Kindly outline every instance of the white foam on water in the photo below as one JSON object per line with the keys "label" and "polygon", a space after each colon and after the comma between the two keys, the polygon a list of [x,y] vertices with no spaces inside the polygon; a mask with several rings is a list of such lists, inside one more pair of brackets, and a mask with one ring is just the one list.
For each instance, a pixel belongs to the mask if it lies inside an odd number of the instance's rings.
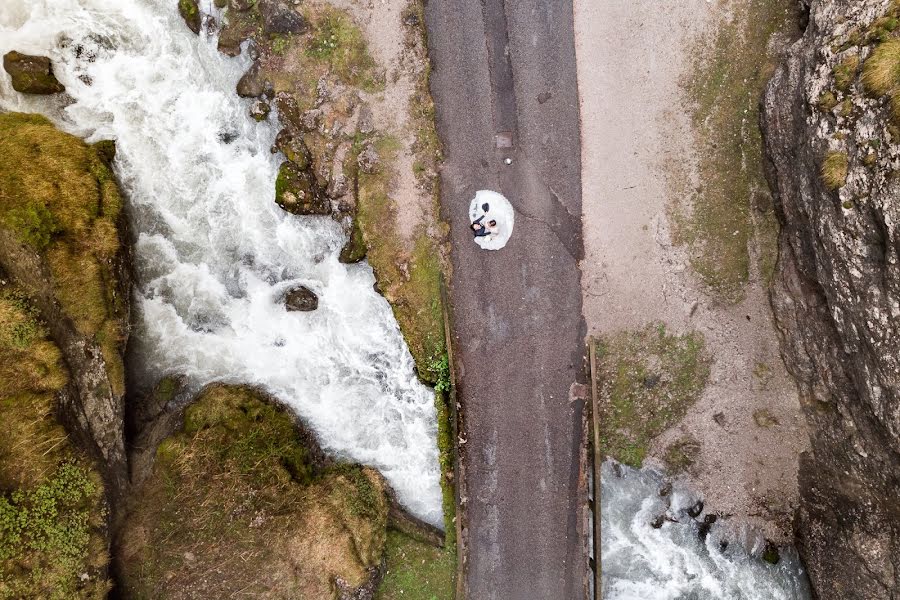
{"label": "white foam on water", "polygon": [[[811,597],[805,572],[795,550],[788,548],[781,548],[778,565],[771,565],[760,558],[761,546],[748,549],[718,524],[713,525],[704,541],[698,534],[698,525],[685,512],[697,500],[690,491],[676,484],[670,494],[664,497],[659,493],[666,481],[663,475],[650,469],[636,470],[607,460],[601,469],[601,545],[604,600],[807,600]],[[666,521],[657,530],[650,525],[656,518],[664,513],[676,522]],[[727,547],[723,549],[720,543],[729,540]]]}
{"label": "white foam on water", "polygon": [[[261,385],[296,410],[316,430],[323,445],[337,455],[378,467],[395,489],[402,503],[413,513],[436,526],[442,526],[435,411],[432,391],[418,382],[411,357],[387,302],[373,290],[374,277],[368,264],[342,265],[336,257],[345,238],[336,223],[327,218],[298,217],[286,214],[274,204],[274,184],[280,157],[270,154],[276,125],[254,122],[248,115],[249,101],[237,98],[233,87],[248,63],[220,55],[213,40],[191,34],[177,14],[175,0],[3,0],[0,4],[0,55],[10,50],[51,56],[56,74],[72,99],[29,97],[14,92],[5,73],[0,74],[0,108],[44,113],[63,129],[94,141],[111,138],[117,141],[116,169],[129,199],[132,225],[137,235],[136,266],[137,355],[150,376],[182,372],[198,385],[221,380]],[[309,313],[286,312],[280,299],[286,288],[303,283],[320,296],[319,309]]]}

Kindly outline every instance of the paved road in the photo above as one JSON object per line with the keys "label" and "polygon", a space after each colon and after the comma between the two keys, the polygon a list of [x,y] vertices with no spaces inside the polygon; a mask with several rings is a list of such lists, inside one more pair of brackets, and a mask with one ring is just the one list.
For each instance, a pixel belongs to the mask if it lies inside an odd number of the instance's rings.
{"label": "paved road", "polygon": [[[579,495],[579,453],[583,402],[569,400],[570,386],[581,378],[584,331],[578,261],[582,254],[579,120],[571,3],[540,0],[429,0],[426,11],[430,50],[434,65],[432,88],[446,157],[442,178],[442,204],[451,226],[453,271],[451,296],[459,396],[463,408],[466,442],[461,448],[467,483],[466,513],[468,552],[465,580],[470,600],[565,600],[584,597],[585,562],[581,534],[582,499]],[[515,233],[506,248],[495,253],[478,249],[468,231],[467,208],[476,190],[484,188],[502,192],[516,207]],[[494,135],[508,131],[514,141],[511,149],[496,149]]]}

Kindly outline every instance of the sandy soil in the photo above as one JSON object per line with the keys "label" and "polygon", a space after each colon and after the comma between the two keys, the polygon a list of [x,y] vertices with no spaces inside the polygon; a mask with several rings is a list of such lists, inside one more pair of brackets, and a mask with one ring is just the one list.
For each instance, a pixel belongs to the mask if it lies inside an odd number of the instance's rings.
{"label": "sandy soil", "polygon": [[411,101],[415,92],[416,84],[427,64],[427,55],[417,35],[412,35],[403,22],[403,12],[410,4],[409,0],[328,0],[330,5],[343,9],[351,14],[365,35],[369,50],[378,64],[386,69],[386,82],[384,91],[368,98],[372,111],[375,130],[398,138],[401,148],[394,162],[396,173],[392,187],[391,198],[396,208],[398,231],[407,235],[407,241],[412,243],[418,230],[417,225],[428,227],[437,220],[433,213],[431,192],[423,189],[415,174],[414,166],[416,157],[413,147],[416,140],[414,125],[410,117]]}
{"label": "sandy soil", "polygon": [[689,433],[702,444],[691,478],[712,511],[736,516],[732,523],[757,525],[768,538],[781,542],[790,540],[790,517],[797,499],[797,458],[809,446],[795,386],[783,368],[765,289],[754,272],[742,303],[728,307],[718,305],[705,295],[692,274],[684,249],[672,244],[666,206],[679,201],[669,165],[681,164],[679,176],[697,184],[692,127],[679,81],[692,72],[696,39],[709,39],[728,14],[728,3],[708,0],[575,0],[575,23],[582,124],[583,214],[585,258],[582,262],[584,309],[589,335],[601,335],[661,320],[676,333],[695,328],[703,334],[715,362],[704,394],[683,421],[656,440],[650,454],[658,457],[669,443]]}

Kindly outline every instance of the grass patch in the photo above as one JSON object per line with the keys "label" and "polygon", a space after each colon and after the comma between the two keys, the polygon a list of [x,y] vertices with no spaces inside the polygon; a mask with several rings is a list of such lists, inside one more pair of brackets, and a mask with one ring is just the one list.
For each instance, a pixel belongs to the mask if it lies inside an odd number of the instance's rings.
{"label": "grass patch", "polygon": [[59,350],[47,337],[46,328],[23,294],[6,286],[0,292],[0,422],[4,425],[0,439],[0,598],[103,598],[111,587],[104,574],[107,562],[103,492],[102,482],[88,461],[74,450],[64,429],[53,416],[54,396],[68,381]]}
{"label": "grass patch", "polygon": [[455,548],[440,549],[413,539],[400,532],[392,530],[388,532],[386,548],[386,572],[376,595],[376,600],[452,600],[455,592],[456,561]]}
{"label": "grass patch", "polygon": [[671,474],[675,474],[690,471],[696,461],[701,449],[700,444],[694,437],[688,435],[680,438],[666,448],[664,453],[663,460],[668,470]]}
{"label": "grass patch", "polygon": [[622,333],[596,341],[596,380],[601,424],[600,441],[602,455],[635,467],[641,467],[651,441],[682,418],[688,409],[700,396],[708,378],[711,360],[706,353],[704,340],[698,332],[692,332],[681,335],[668,334],[663,324],[652,324],[639,331]]}
{"label": "grass patch", "polygon": [[107,364],[110,368],[111,381],[117,394],[124,394],[124,372],[119,347],[124,336],[121,317],[124,313],[124,299],[118,295],[114,266],[121,247],[117,227],[123,203],[113,176],[97,150],[77,138],[59,131],[45,117],[16,113],[0,114],[0,224],[45,259],[51,273],[55,295],[79,332],[89,338],[97,337]]}
{"label": "grass patch", "polygon": [[138,495],[142,499],[131,511],[122,535],[122,580],[129,597],[150,598],[196,594],[206,597],[228,597],[239,592],[250,595],[313,598],[333,598],[334,581],[338,576],[354,588],[367,581],[368,569],[380,563],[385,542],[388,505],[384,480],[372,469],[342,464],[320,469],[289,414],[252,390],[240,387],[212,386],[185,413],[184,429],[160,444],[154,472]]}
{"label": "grass patch", "polygon": [[849,160],[847,154],[841,151],[832,151],[827,153],[823,161],[820,172],[822,180],[829,190],[836,190],[844,186],[848,174],[849,166]]}
{"label": "grass patch", "polygon": [[[777,223],[769,190],[763,174],[762,141],[758,125],[759,97],[779,58],[769,50],[768,41],[776,33],[789,31],[796,26],[796,3],[785,0],[750,0],[740,7],[731,23],[722,25],[711,47],[698,49],[699,60],[693,77],[683,85],[693,103],[692,116],[699,143],[699,176],[702,186],[692,194],[690,208],[674,206],[675,241],[690,247],[692,267],[715,298],[726,303],[735,303],[741,300],[751,272],[751,245],[758,249],[760,274],[769,281],[775,263]],[[824,106],[830,104],[832,99],[824,98]]]}
{"label": "grass patch", "polygon": [[855,82],[860,61],[856,54],[846,58],[840,63],[834,67],[833,72],[835,83],[835,87],[842,92],[848,91],[851,85]]}
{"label": "grass patch", "polygon": [[[893,123],[900,123],[900,39],[887,36],[892,34],[886,33],[879,38],[881,41],[863,65],[862,76],[863,85],[868,94],[879,96],[888,95]],[[897,18],[891,17],[891,23],[896,24]],[[896,6],[892,9],[896,12],[900,12]]]}

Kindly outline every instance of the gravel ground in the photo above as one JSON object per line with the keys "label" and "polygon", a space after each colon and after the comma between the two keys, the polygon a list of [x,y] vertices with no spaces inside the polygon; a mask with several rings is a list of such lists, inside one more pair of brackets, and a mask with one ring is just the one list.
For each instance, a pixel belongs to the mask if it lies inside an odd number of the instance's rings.
{"label": "gravel ground", "polygon": [[730,307],[717,304],[703,292],[692,273],[685,250],[672,242],[667,207],[681,201],[678,181],[697,186],[695,139],[686,98],[678,83],[693,72],[697,39],[712,39],[717,27],[729,16],[730,3],[705,0],[575,0],[575,27],[582,129],[583,218],[585,257],[581,264],[584,312],[590,336],[640,328],[649,322],[662,321],[675,333],[695,329],[703,334],[714,361],[706,390],[683,421],[656,439],[650,453],[657,458],[674,441],[688,434],[700,441],[701,451],[688,477],[705,496],[710,510],[735,516],[733,523],[757,525],[768,538],[784,543],[791,539],[790,518],[797,501],[797,461],[808,442],[796,389],[783,367],[765,288],[753,271],[743,301]]}

